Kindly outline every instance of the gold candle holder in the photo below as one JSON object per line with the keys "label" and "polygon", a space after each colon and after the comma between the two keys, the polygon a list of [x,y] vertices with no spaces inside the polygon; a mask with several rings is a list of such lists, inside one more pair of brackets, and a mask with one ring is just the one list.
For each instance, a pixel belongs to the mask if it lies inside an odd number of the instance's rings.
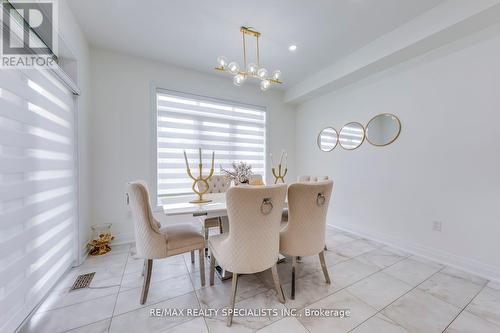
{"label": "gold candle holder", "polygon": [[280,179],[282,183],[285,183],[284,178],[286,176],[287,172],[287,168],[285,167],[282,175],[282,166],[280,163],[278,166],[278,173],[276,173],[276,171],[274,167],[272,169],[272,173],[275,178],[274,184],[277,184]]}
{"label": "gold candle holder", "polygon": [[[196,203],[198,204],[211,202],[212,200],[202,198],[204,193],[205,194],[209,189],[208,181],[212,176],[214,172],[214,167],[213,169],[214,161],[214,153],[212,153],[212,163],[210,171],[208,176],[203,177],[203,167],[201,153],[201,147],[199,150],[199,162],[198,166],[199,172],[199,177],[194,177],[192,173],[187,159],[186,153],[184,150],[184,154],[188,176],[194,181],[192,187],[193,192],[197,194],[198,198],[194,200],[190,201],[190,203]],[[200,191],[200,186],[197,186],[200,182],[204,184],[203,186],[204,190]]]}

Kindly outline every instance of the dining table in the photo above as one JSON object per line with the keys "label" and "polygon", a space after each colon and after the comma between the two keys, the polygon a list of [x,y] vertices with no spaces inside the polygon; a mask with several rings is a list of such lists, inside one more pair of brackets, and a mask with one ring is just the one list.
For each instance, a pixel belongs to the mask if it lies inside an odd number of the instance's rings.
{"label": "dining table", "polygon": [[[220,218],[222,222],[222,232],[224,233],[229,232],[229,222],[227,216],[227,210],[225,193],[205,193],[202,198],[212,201],[205,203],[192,203],[188,201],[192,197],[186,197],[186,200],[172,203],[166,203],[162,205],[164,216],[180,218],[183,220],[195,218]],[[232,274],[221,267],[217,264],[216,269],[217,274],[221,280],[225,280],[231,278]],[[280,255],[277,263],[284,261],[284,256]],[[285,202],[284,210],[287,208],[287,202]]]}

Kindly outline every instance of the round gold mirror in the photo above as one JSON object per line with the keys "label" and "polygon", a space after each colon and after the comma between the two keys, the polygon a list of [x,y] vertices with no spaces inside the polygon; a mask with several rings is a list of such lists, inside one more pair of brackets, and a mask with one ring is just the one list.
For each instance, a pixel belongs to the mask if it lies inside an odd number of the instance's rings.
{"label": "round gold mirror", "polygon": [[366,137],[368,142],[375,146],[385,146],[390,144],[395,141],[398,137],[400,133],[401,129],[401,124],[399,119],[394,115],[385,113],[374,116],[368,123],[366,127]]}
{"label": "round gold mirror", "polygon": [[337,131],[333,128],[331,127],[327,127],[322,130],[319,134],[317,138],[317,143],[320,150],[325,152],[329,152],[333,150],[336,146],[338,142],[338,135]]}
{"label": "round gold mirror", "polygon": [[360,123],[355,122],[351,122],[343,126],[340,132],[339,136],[339,140],[340,144],[344,149],[349,150],[353,150],[359,147],[363,142],[365,137],[365,133],[364,128]]}

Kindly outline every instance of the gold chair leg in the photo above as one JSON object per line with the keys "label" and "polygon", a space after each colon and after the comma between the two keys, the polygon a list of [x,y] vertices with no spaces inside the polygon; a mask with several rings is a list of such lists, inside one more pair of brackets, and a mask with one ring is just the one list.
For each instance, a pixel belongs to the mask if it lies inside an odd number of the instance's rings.
{"label": "gold chair leg", "polygon": [[145,262],[145,268],[146,266],[144,279],[142,292],[140,302],[141,305],[145,303],[146,301],[149,289],[152,272],[153,260],[151,259],[146,259]]}
{"label": "gold chair leg", "polygon": [[324,251],[323,251],[319,253],[319,257],[321,266],[323,271],[323,273],[325,277],[326,283],[329,284],[331,283],[327,267],[325,262]]}
{"label": "gold chair leg", "polygon": [[226,326],[230,327],[232,322],[234,306],[235,302],[236,291],[237,289],[238,275],[237,273],[233,273],[232,278],[232,286],[230,298],[229,308],[230,312],[227,318]]}
{"label": "gold chair leg", "polygon": [[194,251],[192,251],[190,252],[191,258],[191,263],[193,263],[194,265],[195,261],[195,256]]}
{"label": "gold chair leg", "polygon": [[210,273],[209,282],[212,287],[214,284],[215,266],[215,257],[213,253],[214,252],[211,252],[210,257]]}
{"label": "gold chair leg", "polygon": [[205,286],[205,268],[204,261],[205,263],[205,258],[204,254],[205,250],[206,249],[202,248],[200,249],[199,250],[199,264],[201,284],[202,287]]}
{"label": "gold chair leg", "polygon": [[285,303],[285,298],[281,285],[277,269],[277,265],[276,264],[270,268],[272,269],[271,270],[274,283],[278,298],[278,299],[281,303]]}
{"label": "gold chair leg", "polygon": [[293,256],[292,259],[292,272],[291,291],[291,299],[295,299],[295,283],[296,273],[297,261],[297,257]]}

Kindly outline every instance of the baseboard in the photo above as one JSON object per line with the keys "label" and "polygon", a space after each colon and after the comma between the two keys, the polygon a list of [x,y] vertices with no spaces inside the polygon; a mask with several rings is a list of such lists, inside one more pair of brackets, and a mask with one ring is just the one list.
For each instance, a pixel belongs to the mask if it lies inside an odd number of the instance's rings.
{"label": "baseboard", "polygon": [[469,258],[459,256],[437,249],[424,246],[377,232],[368,232],[367,231],[328,224],[328,226],[334,228],[348,232],[358,236],[378,242],[415,255],[449,266],[480,276],[491,281],[500,282],[500,268],[485,264]]}

